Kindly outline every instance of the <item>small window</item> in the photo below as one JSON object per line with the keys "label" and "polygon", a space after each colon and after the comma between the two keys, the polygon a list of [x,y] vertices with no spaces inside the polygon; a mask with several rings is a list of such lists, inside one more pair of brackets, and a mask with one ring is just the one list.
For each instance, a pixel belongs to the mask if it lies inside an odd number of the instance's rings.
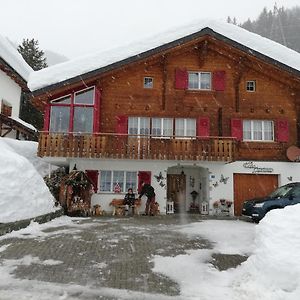
{"label": "small window", "polygon": [[247,81],[246,84],[246,90],[249,92],[255,92],[256,90],[256,81]]}
{"label": "small window", "polygon": [[153,88],[153,78],[151,77],[144,77],[144,88]]}
{"label": "small window", "polygon": [[83,104],[93,105],[94,103],[94,95],[95,93],[94,88],[95,87],[91,88],[81,91],[75,93],[75,97],[74,102],[76,104],[80,104],[85,105]]}
{"label": "small window", "polygon": [[211,90],[211,73],[209,72],[189,72],[188,77],[188,88],[191,90]]}
{"label": "small window", "polygon": [[146,117],[129,117],[128,120],[128,134],[132,134],[149,135],[150,133],[150,118]]}
{"label": "small window", "polygon": [[173,136],[173,119],[171,118],[152,118],[152,136],[159,137],[169,137]]}

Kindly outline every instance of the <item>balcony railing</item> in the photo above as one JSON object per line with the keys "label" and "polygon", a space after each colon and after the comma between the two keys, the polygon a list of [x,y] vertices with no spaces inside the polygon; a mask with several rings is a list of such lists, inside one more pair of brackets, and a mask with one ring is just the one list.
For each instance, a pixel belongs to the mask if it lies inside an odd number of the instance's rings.
{"label": "balcony railing", "polygon": [[61,134],[41,132],[39,138],[39,142],[38,155],[42,157],[102,158],[123,159],[139,159],[162,160],[181,160],[204,161],[225,161],[227,162],[234,161],[235,154],[236,142],[234,138],[226,137],[193,138],[179,137],[157,138],[148,136],[136,135],[130,135],[106,133],[96,134]]}

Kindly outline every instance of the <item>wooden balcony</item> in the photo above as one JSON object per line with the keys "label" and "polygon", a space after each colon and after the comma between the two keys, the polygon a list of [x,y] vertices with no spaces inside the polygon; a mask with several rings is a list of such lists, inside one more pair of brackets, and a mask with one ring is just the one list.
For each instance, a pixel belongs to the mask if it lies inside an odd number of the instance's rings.
{"label": "wooden balcony", "polygon": [[139,136],[116,134],[84,134],[80,135],[72,134],[57,134],[45,132],[40,132],[39,141],[38,156],[43,157],[98,158],[121,159],[174,160],[209,161],[220,161],[229,162],[234,161],[235,155],[236,142],[234,138],[219,137],[199,138],[170,137],[164,139],[146,136]]}

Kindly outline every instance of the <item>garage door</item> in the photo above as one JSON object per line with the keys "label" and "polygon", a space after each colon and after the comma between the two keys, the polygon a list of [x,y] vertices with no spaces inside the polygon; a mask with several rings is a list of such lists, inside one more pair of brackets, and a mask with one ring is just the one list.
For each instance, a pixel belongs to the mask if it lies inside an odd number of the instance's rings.
{"label": "garage door", "polygon": [[236,216],[240,216],[241,214],[243,202],[246,200],[258,197],[262,197],[267,195],[271,192],[278,187],[278,175],[273,175],[241,174],[234,174],[234,212]]}

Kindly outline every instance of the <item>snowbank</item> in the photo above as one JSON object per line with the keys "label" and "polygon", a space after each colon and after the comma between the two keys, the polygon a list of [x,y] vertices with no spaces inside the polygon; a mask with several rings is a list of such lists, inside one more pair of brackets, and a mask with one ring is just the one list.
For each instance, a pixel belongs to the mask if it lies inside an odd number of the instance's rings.
{"label": "snowbank", "polygon": [[[241,287],[248,291],[250,286],[255,286],[256,291],[262,291],[261,294],[267,295],[272,299],[300,299],[300,208],[300,204],[293,206],[289,206],[284,209],[271,211],[260,223],[256,228],[255,249],[253,255],[244,264],[242,270],[244,270],[248,280],[242,283]],[[264,299],[262,295],[260,299]]]}
{"label": "snowbank", "polygon": [[24,141],[18,141],[4,138],[0,138],[0,180],[1,184],[0,189],[0,223],[11,222],[34,217],[51,212],[55,211],[54,202],[53,198],[43,180],[41,175],[46,174],[46,165],[42,163],[36,155],[37,143]]}

